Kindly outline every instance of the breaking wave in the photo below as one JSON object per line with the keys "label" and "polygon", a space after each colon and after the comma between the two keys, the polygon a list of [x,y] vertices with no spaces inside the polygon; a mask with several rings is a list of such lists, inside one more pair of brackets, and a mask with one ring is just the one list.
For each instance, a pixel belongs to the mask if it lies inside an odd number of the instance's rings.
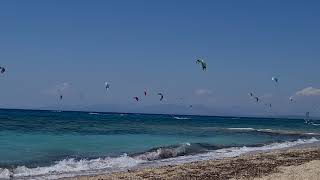
{"label": "breaking wave", "polygon": [[111,172],[116,170],[120,170],[130,168],[138,165],[144,161],[130,157],[126,154],[122,155],[122,156],[114,158],[109,157],[105,158],[101,158],[89,160],[85,159],[78,160],[72,159],[66,159],[56,162],[54,165],[46,167],[29,168],[25,166],[19,166],[13,169],[0,169],[0,179],[21,178],[44,179],[42,178],[49,179],[56,179],[64,177],[73,176],[83,174],[88,174],[102,170]]}
{"label": "breaking wave", "polygon": [[118,171],[123,171],[132,168],[151,166],[157,166],[173,164],[177,164],[198,161],[213,159],[219,159],[227,157],[235,157],[245,153],[256,151],[263,151],[279,149],[292,147],[298,145],[318,142],[319,140],[315,138],[311,138],[309,139],[298,139],[300,140],[290,142],[274,143],[258,147],[248,147],[244,146],[240,147],[225,147],[199,143],[186,143],[174,146],[163,147],[155,148],[145,152],[138,154],[127,155],[127,154],[117,157],[111,157],[92,159],[83,159],[79,160],[73,159],[66,159],[55,162],[52,166],[43,167],[29,168],[25,166],[20,166],[10,169],[4,168],[0,168],[0,179],[55,179],[80,175],[98,174],[102,173]]}
{"label": "breaking wave", "polygon": [[157,165],[170,165],[175,164],[188,163],[196,161],[200,161],[216,159],[220,159],[230,157],[235,157],[246,153],[260,151],[267,151],[280,149],[293,147],[296,146],[305,144],[309,144],[317,142],[319,142],[319,140],[315,138],[311,138],[309,139],[299,139],[295,141],[288,141],[280,143],[274,143],[258,147],[249,147],[245,146],[239,147],[232,147],[219,149],[207,152],[208,153],[203,153],[192,155],[182,156],[174,158],[164,159],[161,160],[156,162]]}

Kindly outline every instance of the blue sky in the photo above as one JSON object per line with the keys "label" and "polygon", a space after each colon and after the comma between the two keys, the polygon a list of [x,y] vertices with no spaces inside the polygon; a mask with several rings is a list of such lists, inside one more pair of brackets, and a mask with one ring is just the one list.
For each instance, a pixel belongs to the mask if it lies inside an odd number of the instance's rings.
{"label": "blue sky", "polygon": [[[320,45],[320,11],[320,2],[316,1],[189,1],[73,1],[34,1],[0,1],[0,64],[7,67],[7,72],[1,79],[0,107],[9,108],[15,107],[30,108],[57,107],[104,110],[108,111],[117,106],[117,110],[149,112],[148,107],[156,112],[160,109],[183,112],[190,112],[208,114],[248,114],[277,115],[302,114],[309,110],[319,115],[320,99],[318,94],[299,96],[294,104],[287,102],[290,96],[307,87],[320,88]],[[62,102],[59,101],[55,93],[57,88],[65,82],[69,84]],[[199,56],[208,62],[208,71],[203,73],[195,61]],[[150,95],[138,104],[133,101],[132,96],[142,96],[145,88],[149,90]],[[263,97],[263,103],[258,104],[248,97],[248,92],[253,92],[258,96]],[[104,81],[111,82],[111,88],[107,96],[104,90]],[[166,95],[165,101],[160,103],[157,96],[158,91]],[[271,80],[271,76],[278,76],[281,82],[276,86]],[[273,103],[272,111],[265,107],[264,103]],[[193,104],[197,107],[193,110],[183,107]]]}

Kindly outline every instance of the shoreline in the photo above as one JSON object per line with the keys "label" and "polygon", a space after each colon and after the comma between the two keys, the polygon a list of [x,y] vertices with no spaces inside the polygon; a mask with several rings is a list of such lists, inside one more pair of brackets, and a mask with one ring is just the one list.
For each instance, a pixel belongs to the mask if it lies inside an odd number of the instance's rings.
{"label": "shoreline", "polygon": [[[307,164],[309,169],[315,166],[320,167],[320,142],[310,144],[300,145],[292,147],[268,151],[262,151],[251,152],[235,157],[212,160],[199,161],[175,165],[168,165],[156,167],[148,167],[132,169],[125,172],[124,171],[120,172],[107,173],[99,175],[86,175],[67,178],[61,178],[65,180],[101,180],[130,179],[173,179],[171,180],[180,179],[245,179],[266,178],[270,175],[270,179],[274,179],[273,173],[279,173],[278,177],[282,176],[280,169],[288,169],[292,171],[290,168],[296,168],[296,166],[303,168]],[[309,175],[302,172],[298,175]],[[320,168],[319,172],[314,172],[320,174]]]}
{"label": "shoreline", "polygon": [[[179,155],[174,153],[184,152],[186,151],[185,147],[191,146],[191,144],[182,144],[182,146],[165,149],[157,148],[152,151],[146,151],[146,153],[128,156],[127,154],[114,158],[110,157],[87,160],[88,159],[81,159],[77,160],[73,159],[67,159],[57,162],[53,165],[42,167],[30,168],[23,166],[10,169],[0,169],[0,179],[65,179],[69,180],[78,179],[82,180],[87,179],[99,180],[103,179],[169,179],[173,175],[178,176],[170,179],[176,179],[181,177],[179,176],[187,176],[187,179],[196,179],[193,174],[179,174],[179,172],[184,171],[183,173],[187,173],[195,169],[199,172],[209,174],[213,171],[222,171],[219,173],[229,173],[228,167],[229,167],[227,160],[241,158],[250,160],[251,156],[262,156],[269,153],[279,153],[289,151],[296,151],[296,156],[299,157],[302,151],[320,151],[320,146],[320,142],[317,138],[313,137],[309,139],[299,139],[295,141],[287,141],[279,143],[273,143],[262,146],[248,146],[230,147],[214,150],[209,152],[192,154]],[[203,164],[211,162],[224,162],[225,169],[221,170],[214,169],[215,165],[213,165],[212,169],[203,169]],[[171,175],[167,177],[154,178],[153,175],[157,176],[157,172],[169,167],[169,171],[173,171]],[[133,172],[142,172],[146,170],[151,174],[145,176],[152,176],[147,178],[143,178],[130,174]],[[305,159],[310,159],[310,157],[306,155]],[[145,158],[159,158],[154,160]],[[161,175],[165,174],[167,170],[161,173]],[[189,169],[191,164],[194,166]],[[193,164],[198,164],[198,167]],[[238,165],[243,167],[243,164]],[[251,163],[249,160],[247,164]],[[183,170],[178,169],[182,167]],[[129,173],[128,176],[124,174]],[[318,155],[320,158],[320,153]]]}

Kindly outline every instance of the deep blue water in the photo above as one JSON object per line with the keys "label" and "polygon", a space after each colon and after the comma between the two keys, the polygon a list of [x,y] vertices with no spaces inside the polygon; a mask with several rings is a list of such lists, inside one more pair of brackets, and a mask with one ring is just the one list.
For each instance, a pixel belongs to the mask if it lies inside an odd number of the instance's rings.
{"label": "deep blue water", "polygon": [[[64,160],[73,158],[77,162],[82,159],[90,160],[100,158],[120,158],[126,153],[129,158],[135,158],[160,149],[168,149],[171,153],[166,152],[156,157],[152,156],[151,160],[163,159],[186,155],[200,154],[223,148],[248,146],[249,147],[257,147],[277,142],[297,141],[299,139],[309,139],[313,137],[319,138],[320,126],[307,124],[301,119],[252,118],[195,116],[166,115],[123,114],[101,113],[76,112],[35,111],[24,110],[0,110],[0,176],[6,177],[8,175],[7,168],[11,171],[22,166],[31,169],[37,167],[50,167]],[[10,172],[14,176],[16,172]]]}

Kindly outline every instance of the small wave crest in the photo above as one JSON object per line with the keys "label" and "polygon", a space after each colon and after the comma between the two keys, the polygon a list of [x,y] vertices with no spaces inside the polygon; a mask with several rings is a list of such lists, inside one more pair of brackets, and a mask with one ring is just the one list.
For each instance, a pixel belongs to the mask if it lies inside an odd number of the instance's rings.
{"label": "small wave crest", "polygon": [[181,120],[187,120],[192,118],[184,117],[174,117],[174,119]]}
{"label": "small wave crest", "polygon": [[319,140],[315,138],[312,138],[308,139],[299,139],[295,141],[288,141],[280,143],[274,143],[258,147],[246,147],[248,146],[238,147],[223,148],[221,149],[215,150],[205,153],[198,154],[178,157],[169,159],[163,159],[156,164],[160,165],[179,164],[184,163],[188,163],[196,161],[200,161],[216,159],[220,159],[230,157],[236,157],[246,153],[252,152],[263,151],[267,151],[292,147],[305,144],[309,144],[317,142],[319,142]]}
{"label": "small wave crest", "polygon": [[184,143],[182,144],[177,146],[173,146],[156,148],[150,150],[141,154],[135,155],[134,154],[134,158],[150,161],[162,159],[172,158],[185,155],[199,153],[203,152],[207,149],[206,148],[202,148],[201,144],[196,144]]}
{"label": "small wave crest", "polygon": [[0,168],[0,179],[22,178],[23,179],[55,179],[80,175],[84,175],[95,174],[118,171],[122,171],[130,168],[134,168],[145,165],[156,166],[186,163],[190,162],[214,159],[219,159],[227,157],[235,157],[245,153],[256,151],[265,151],[286,148],[304,144],[318,142],[319,140],[315,138],[309,139],[299,139],[295,141],[278,143],[274,143],[258,147],[249,147],[245,146],[241,147],[220,147],[207,144],[194,143],[185,143],[175,146],[156,148],[143,153],[129,156],[127,154],[117,157],[111,157],[92,159],[91,160],[85,159],[78,160],[74,159],[66,159],[59,161],[52,165],[45,167],[29,168],[25,166],[19,166],[12,169]]}
{"label": "small wave crest", "polygon": [[320,124],[312,122],[310,122],[310,124],[316,126],[320,126]]}
{"label": "small wave crest", "polygon": [[230,118],[233,120],[242,119],[240,117],[234,117]]}
{"label": "small wave crest", "polygon": [[240,130],[249,131],[253,131],[256,129],[252,128],[226,128],[229,130]]}
{"label": "small wave crest", "polygon": [[246,128],[226,128],[227,130],[234,131],[254,131],[262,133],[276,134],[291,135],[307,135],[305,136],[311,135],[320,136],[320,133],[308,132],[291,131],[281,130],[266,129],[262,129],[248,128],[244,127]]}
{"label": "small wave crest", "polygon": [[49,179],[55,179],[63,177],[66,177],[66,174],[71,174],[76,175],[81,172],[97,170],[106,170],[108,171],[119,170],[133,167],[144,161],[130,157],[126,154],[123,155],[116,158],[110,158],[112,157],[94,159],[90,160],[84,159],[79,160],[71,159],[66,159],[56,162],[54,165],[46,167],[29,168],[24,166],[19,166],[14,169],[0,169],[0,179],[20,178],[33,177],[37,177],[41,179],[45,177]]}
{"label": "small wave crest", "polygon": [[91,112],[87,114],[91,115],[99,115],[101,113]]}

